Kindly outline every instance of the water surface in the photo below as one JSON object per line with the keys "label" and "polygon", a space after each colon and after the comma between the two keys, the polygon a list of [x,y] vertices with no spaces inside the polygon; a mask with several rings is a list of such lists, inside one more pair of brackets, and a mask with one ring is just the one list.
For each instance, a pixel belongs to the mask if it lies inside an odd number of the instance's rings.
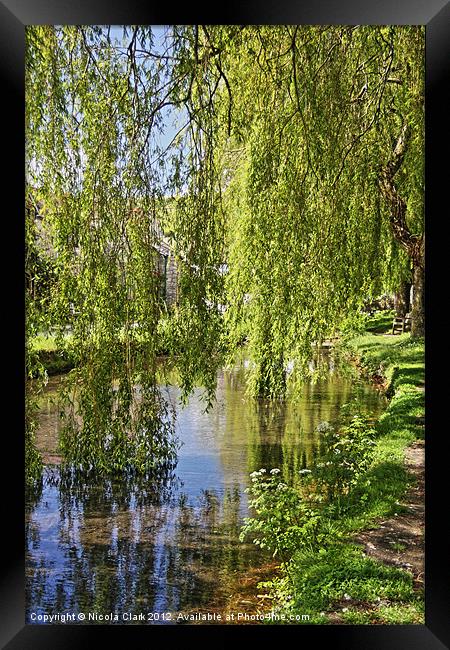
{"label": "water surface", "polygon": [[246,489],[252,470],[280,468],[286,481],[292,482],[318,451],[317,425],[323,421],[336,422],[340,407],[358,397],[365,411],[375,414],[383,407],[383,399],[374,389],[358,380],[331,372],[319,383],[305,385],[300,399],[294,403],[249,400],[244,394],[242,369],[218,372],[217,403],[206,415],[200,389],[196,389],[186,408],[179,406],[179,389],[175,386],[160,387],[177,410],[177,433],[181,443],[177,467],[170,478],[157,484],[107,481],[85,484],[60,481],[57,464],[58,406],[52,401],[59,378],[52,378],[41,401],[38,443],[47,464],[43,489],[28,502],[26,520],[27,622],[42,622],[38,616],[69,613],[76,616],[94,612],[106,618],[81,622],[112,623],[159,623],[176,622],[178,613],[223,612],[231,601],[239,580],[254,568],[266,563],[269,557],[254,545],[240,543],[238,538],[243,519],[248,513]]}

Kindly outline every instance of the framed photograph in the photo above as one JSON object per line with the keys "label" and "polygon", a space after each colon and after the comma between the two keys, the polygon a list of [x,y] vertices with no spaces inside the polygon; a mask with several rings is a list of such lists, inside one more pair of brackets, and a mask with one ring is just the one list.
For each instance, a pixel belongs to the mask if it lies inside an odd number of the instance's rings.
{"label": "framed photograph", "polygon": [[445,456],[444,384],[433,371],[445,349],[444,269],[446,168],[438,154],[448,133],[443,89],[449,58],[449,9],[443,0],[417,4],[286,3],[188,15],[116,2],[75,7],[58,3],[5,1],[0,8],[5,132],[12,140],[4,152],[14,248],[5,268],[5,316],[13,309],[17,321],[13,363],[14,426],[7,434],[4,533],[6,543],[0,616],[2,648],[79,648],[95,635],[141,642],[209,638],[226,642],[287,634],[297,642],[327,642],[341,648],[449,648],[448,546],[442,533]]}

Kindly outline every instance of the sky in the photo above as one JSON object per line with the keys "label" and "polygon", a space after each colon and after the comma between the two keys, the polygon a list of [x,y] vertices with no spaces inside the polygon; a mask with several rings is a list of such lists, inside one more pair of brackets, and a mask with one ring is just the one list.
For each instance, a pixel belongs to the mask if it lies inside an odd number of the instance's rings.
{"label": "sky", "polygon": [[[186,123],[187,119],[186,113],[182,111],[175,111],[170,107],[165,107],[161,110],[164,117],[164,133],[160,134],[155,134],[156,142],[164,149],[168,146],[182,126]],[[167,27],[163,25],[150,25],[154,38],[153,48],[156,53],[163,53],[164,49],[163,44],[164,34]],[[111,36],[121,40],[123,35],[123,26],[111,26]]]}

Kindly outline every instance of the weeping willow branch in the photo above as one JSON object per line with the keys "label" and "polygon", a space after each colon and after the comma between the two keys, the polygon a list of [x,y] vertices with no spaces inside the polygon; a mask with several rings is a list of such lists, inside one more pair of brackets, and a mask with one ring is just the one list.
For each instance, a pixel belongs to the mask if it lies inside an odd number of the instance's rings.
{"label": "weeping willow branch", "polygon": [[[46,315],[29,323],[71,327],[77,368],[68,379],[67,400],[72,399],[63,436],[63,450],[69,463],[103,472],[148,471],[174,458],[171,417],[157,387],[157,352],[162,347],[172,353],[185,399],[196,384],[206,386],[205,402],[213,402],[217,367],[245,341],[253,364],[249,384],[252,392],[275,398],[286,391],[288,364],[295,380],[307,368],[312,346],[356,316],[364,297],[394,284],[404,272],[406,255],[399,255],[395,241],[421,262],[421,167],[423,83],[421,72],[424,30],[415,27],[219,26],[169,26],[163,44],[154,45],[152,28],[132,26],[119,43],[111,42],[111,29],[100,27],[32,27],[27,30],[27,154],[29,194],[45,206],[43,222],[51,240],[57,280]],[[158,227],[166,233],[179,268],[178,304],[167,310],[158,293]],[[182,119],[182,127],[164,148],[158,142],[170,111]],[[411,138],[398,139],[398,114],[411,126]],[[381,194],[389,210],[379,210]],[[388,160],[380,173],[379,160]]]}

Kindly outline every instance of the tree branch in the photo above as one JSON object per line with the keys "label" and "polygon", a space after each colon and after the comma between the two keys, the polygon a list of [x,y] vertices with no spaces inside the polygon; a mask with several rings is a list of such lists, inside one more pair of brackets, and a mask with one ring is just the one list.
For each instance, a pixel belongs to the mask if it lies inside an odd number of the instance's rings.
{"label": "tree branch", "polygon": [[406,222],[406,213],[407,207],[405,202],[399,193],[394,181],[394,177],[401,166],[406,153],[411,133],[409,125],[405,123],[398,138],[389,161],[381,170],[379,181],[379,186],[382,194],[385,199],[390,211],[389,219],[392,232],[395,239],[406,251],[412,260],[414,265],[419,265],[423,264],[423,256],[422,237],[411,233]]}

